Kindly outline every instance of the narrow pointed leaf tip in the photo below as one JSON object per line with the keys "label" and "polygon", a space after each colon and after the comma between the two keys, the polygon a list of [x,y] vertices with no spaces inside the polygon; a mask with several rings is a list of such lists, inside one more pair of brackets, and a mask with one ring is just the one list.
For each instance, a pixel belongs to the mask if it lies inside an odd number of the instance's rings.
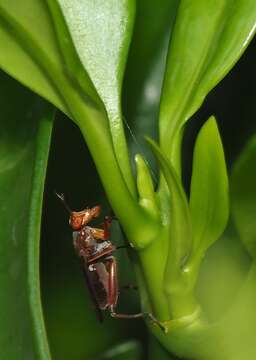
{"label": "narrow pointed leaf tip", "polygon": [[[171,163],[162,152],[158,145],[150,138],[146,137],[146,139],[152,150],[157,160],[166,182],[170,193],[170,216],[171,238],[171,250],[168,256],[168,261],[167,270],[170,264],[170,271],[177,265],[180,269],[180,265],[190,252],[192,244],[191,237],[191,222],[187,200],[181,183]],[[171,273],[169,279],[172,276]]]}
{"label": "narrow pointed leaf tip", "polygon": [[235,225],[242,241],[250,255],[255,259],[256,257],[256,224],[255,220],[256,214],[256,166],[255,168],[256,160],[256,134],[249,141],[234,165],[231,177],[231,209]]}
{"label": "narrow pointed leaf tip", "polygon": [[209,246],[217,240],[225,229],[229,214],[228,178],[223,148],[215,118],[211,116],[201,129],[198,135],[194,149],[193,166],[190,195],[190,209],[192,221],[193,235],[193,249],[196,254],[203,254]]}
{"label": "narrow pointed leaf tip", "polygon": [[158,217],[158,210],[155,196],[154,187],[150,173],[148,167],[143,158],[140,154],[136,154],[135,159],[137,170],[137,186],[139,197],[140,204],[154,217]]}

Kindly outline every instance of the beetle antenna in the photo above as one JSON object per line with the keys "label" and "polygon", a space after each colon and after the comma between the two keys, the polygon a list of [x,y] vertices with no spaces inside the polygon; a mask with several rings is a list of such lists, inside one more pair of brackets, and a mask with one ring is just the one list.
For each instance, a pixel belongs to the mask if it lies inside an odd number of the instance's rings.
{"label": "beetle antenna", "polygon": [[59,194],[56,192],[55,193],[58,198],[62,203],[68,212],[71,213],[72,211],[68,205],[65,199],[65,197],[63,193]]}

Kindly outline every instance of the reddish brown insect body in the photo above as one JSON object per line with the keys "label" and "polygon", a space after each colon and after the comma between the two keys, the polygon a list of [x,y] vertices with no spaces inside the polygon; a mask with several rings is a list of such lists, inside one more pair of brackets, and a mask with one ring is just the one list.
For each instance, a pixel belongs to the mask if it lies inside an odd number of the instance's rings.
{"label": "reddish brown insect body", "polygon": [[[109,309],[112,315],[115,314],[114,309],[117,303],[118,297],[117,266],[113,251],[117,248],[108,240],[109,236],[109,230],[111,222],[111,219],[106,217],[104,220],[104,229],[94,228],[86,225],[86,221],[81,221],[81,227],[77,229],[77,224],[78,222],[76,216],[81,216],[83,212],[77,213],[72,211],[70,219],[70,224],[72,228],[78,230],[73,232],[73,243],[77,254],[81,259],[83,269],[88,287],[92,295],[93,299],[99,310],[104,310]],[[94,216],[90,216],[94,211],[95,208],[84,210],[84,216],[91,221]],[[97,213],[97,217],[99,215],[100,209]],[[102,315],[100,315],[100,319],[102,319]]]}
{"label": "reddish brown insect body", "polygon": [[104,219],[104,225],[103,229],[88,226],[88,223],[100,215],[100,206],[91,207],[79,212],[71,211],[69,207],[66,203],[63,195],[56,194],[62,202],[70,214],[69,224],[73,230],[73,242],[75,250],[82,262],[82,266],[86,281],[97,310],[100,320],[103,321],[102,310],[109,310],[112,317],[129,319],[143,317],[147,316],[154,322],[164,330],[160,322],[155,319],[153,315],[149,313],[125,314],[116,313],[115,309],[117,304],[119,291],[117,277],[117,264],[113,253],[117,248],[109,241],[110,233],[110,229],[112,218],[106,216]]}

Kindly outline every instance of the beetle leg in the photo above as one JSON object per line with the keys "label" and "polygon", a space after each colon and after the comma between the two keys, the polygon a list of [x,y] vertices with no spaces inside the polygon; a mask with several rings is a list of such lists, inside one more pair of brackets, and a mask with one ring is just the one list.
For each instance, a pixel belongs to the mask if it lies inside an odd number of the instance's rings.
{"label": "beetle leg", "polygon": [[117,268],[116,259],[112,256],[108,258],[108,270],[109,274],[108,291],[108,303],[110,308],[115,308],[118,298],[118,289],[117,272]]}
{"label": "beetle leg", "polygon": [[113,218],[109,216],[105,216],[104,219],[104,240],[105,240],[109,239],[110,235],[110,228]]}
{"label": "beetle leg", "polygon": [[165,331],[165,327],[161,324],[161,322],[156,319],[151,313],[146,313],[142,312],[134,314],[117,313],[115,312],[115,308],[114,306],[110,306],[110,309],[109,307],[111,317],[116,318],[127,319],[146,318],[148,317],[150,320],[161,328],[161,330]]}
{"label": "beetle leg", "polygon": [[166,332],[166,329],[160,321],[155,318],[153,314],[149,313],[144,313],[144,317],[148,317],[154,324],[158,325],[161,330],[165,332]]}
{"label": "beetle leg", "polygon": [[115,312],[115,308],[112,304],[112,306],[110,306],[110,309],[109,307],[111,317],[116,318],[132,319],[139,318],[143,318],[145,314],[141,312],[141,313],[132,314],[118,313]]}

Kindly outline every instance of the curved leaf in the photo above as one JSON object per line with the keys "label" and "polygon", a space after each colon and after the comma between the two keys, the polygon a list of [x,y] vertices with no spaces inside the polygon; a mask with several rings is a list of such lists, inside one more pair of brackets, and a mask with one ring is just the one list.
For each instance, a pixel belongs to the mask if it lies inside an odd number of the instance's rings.
{"label": "curved leaf", "polygon": [[195,256],[202,255],[211,244],[216,241],[224,230],[228,219],[229,211],[229,204],[228,181],[227,172],[223,148],[216,122],[214,117],[210,117],[208,121],[203,126],[198,135],[194,151],[193,166],[190,195],[190,210],[192,222],[193,234],[193,250]]}
{"label": "curved leaf", "polygon": [[135,0],[110,0],[112,1],[98,0],[94,1],[88,0],[72,0],[72,7],[69,0],[58,0],[71,34],[76,49],[82,63],[93,82],[96,89],[104,103],[108,114],[115,152],[121,169],[131,192],[135,195],[135,186],[130,169],[128,153],[123,129],[121,103],[121,91],[125,65],[132,32],[135,13]]}
{"label": "curved leaf", "polygon": [[235,164],[231,177],[231,208],[233,217],[236,227],[243,242],[250,255],[255,259],[256,255],[256,226],[255,222],[256,206],[256,170],[255,166],[256,162],[256,136],[254,135],[247,144]]}
{"label": "curved leaf", "polygon": [[160,142],[164,153],[170,157],[174,157],[175,136],[178,136],[183,124],[196,112],[211,89],[224,77],[244,51],[255,31],[256,11],[256,2],[252,0],[239,0],[235,2],[231,0],[182,0],[179,7],[178,14],[170,44],[161,102],[160,117]]}
{"label": "curved leaf", "polygon": [[104,102],[107,110],[111,118],[120,114],[120,99],[122,82],[128,49],[129,44],[132,31],[135,8],[134,0],[114,0],[108,1],[98,0],[94,1],[86,0],[72,0],[72,7],[69,0],[57,0],[63,12],[78,54],[85,68],[88,72],[97,90]]}
{"label": "curved leaf", "polygon": [[[0,62],[0,66],[6,71],[30,88],[42,96],[49,100],[63,111],[69,114],[67,102],[60,88],[64,86],[83,91],[82,97],[87,103],[97,107],[101,107],[101,103],[93,85],[82,65],[75,50],[62,14],[55,0],[48,0],[48,6],[40,0],[35,0],[32,5],[31,0],[27,0],[21,4],[17,2],[2,2],[0,8],[0,35],[1,43],[5,51],[1,51]],[[36,20],[31,20],[31,13]],[[63,78],[66,83],[60,84]]]}
{"label": "curved leaf", "polygon": [[192,244],[191,222],[187,200],[183,189],[179,179],[173,167],[155,142],[148,138],[147,139],[148,143],[149,143],[154,154],[157,159],[170,193],[170,214],[171,240],[166,269],[166,277],[170,283],[170,287],[174,286],[172,282],[173,277],[177,275],[177,271],[180,272],[182,264],[190,253]]}
{"label": "curved leaf", "polygon": [[[67,106],[74,121],[78,124],[82,132],[94,159],[107,193],[109,194],[112,187],[111,181],[115,178],[120,185],[118,188],[125,197],[129,199],[129,203],[133,202],[133,209],[137,207],[133,198],[136,198],[135,183],[131,173],[126,143],[122,129],[121,121],[118,122],[120,126],[113,126],[116,130],[114,136],[111,135],[108,119],[105,112],[88,102],[88,97],[75,82],[71,81],[75,79],[69,74],[74,71],[73,67],[75,63],[73,58],[67,50],[63,54],[64,58],[60,57],[63,62],[60,66],[52,61],[33,35],[21,24],[19,16],[17,22],[15,16],[0,6],[0,15],[1,21],[5,27],[15,38],[40,66],[42,70],[49,78]],[[60,14],[54,4],[53,0],[49,0],[53,16],[56,21],[55,26],[58,37],[62,28],[65,30],[65,38],[67,35],[66,29],[62,22],[61,17],[56,20],[55,13]],[[116,210],[116,203],[120,203],[120,197],[118,193],[111,197],[112,205]],[[57,45],[64,51],[63,50],[63,42]],[[118,146],[120,151],[114,148],[113,144]],[[85,85],[84,78],[81,84]],[[107,181],[110,176],[111,182]],[[71,69],[66,68],[71,65]],[[123,208],[128,208],[125,204]],[[61,67],[64,63],[65,67]],[[6,4],[7,9],[9,4]],[[70,44],[68,37],[68,44]]]}
{"label": "curved leaf", "polygon": [[1,203],[0,210],[0,246],[1,268],[0,283],[1,293],[0,298],[1,318],[0,344],[2,353],[6,359],[50,359],[49,351],[45,332],[40,299],[39,268],[39,249],[41,214],[43,191],[52,126],[53,112],[48,104],[44,103],[17,83],[1,73],[0,78],[0,96],[1,118],[0,125],[1,129],[0,136],[0,167],[1,171],[0,184]]}
{"label": "curved leaf", "polygon": [[58,67],[62,68],[62,61],[56,41],[54,31],[48,11],[47,6],[44,1],[40,0],[11,1],[3,0],[0,5],[0,67],[5,71],[31,89],[50,101],[64,112],[68,113],[66,106],[58,93],[38,63],[34,59],[31,53],[28,53],[19,39],[18,32],[12,31],[8,25],[7,14],[15,21],[31,36],[33,36],[35,42],[43,47],[49,59]]}
{"label": "curved leaf", "polygon": [[58,45],[62,62],[63,71],[67,77],[71,80],[71,84],[69,86],[77,87],[77,90],[82,93],[81,95],[86,102],[92,106],[100,108],[103,106],[94,87],[91,81],[80,60],[73,43],[67,25],[60,8],[56,0],[46,0],[49,10],[51,14],[51,19],[54,26],[56,42]]}

